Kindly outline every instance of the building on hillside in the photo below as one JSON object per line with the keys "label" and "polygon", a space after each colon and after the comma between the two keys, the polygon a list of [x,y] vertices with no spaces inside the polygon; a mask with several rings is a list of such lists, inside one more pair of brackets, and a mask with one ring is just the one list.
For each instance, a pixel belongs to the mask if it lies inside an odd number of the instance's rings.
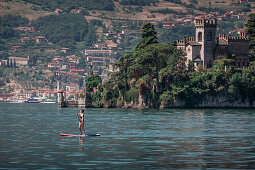
{"label": "building on hillside", "polygon": [[235,62],[235,66],[241,68],[245,66],[248,66],[249,62],[249,40],[243,32],[240,36],[236,37],[227,36],[223,34],[216,36],[217,20],[215,19],[210,20],[204,19],[199,19],[195,21],[196,33],[195,37],[191,37],[183,40],[177,40],[177,48],[184,50],[184,54],[187,58],[187,65],[191,60],[196,67],[200,65],[204,68],[208,68],[212,67],[214,60],[225,58],[232,58]]}
{"label": "building on hillside", "polygon": [[59,56],[55,56],[52,60],[53,61],[48,63],[48,68],[62,68],[63,63],[63,59]]}
{"label": "building on hillside", "polygon": [[36,43],[48,43],[48,39],[47,41],[46,37],[42,36],[37,36],[35,39]]}
{"label": "building on hillside", "polygon": [[79,64],[79,59],[80,61],[79,57],[78,57],[75,55],[71,55],[66,57],[68,59],[69,63]]}
{"label": "building on hillside", "polygon": [[33,40],[28,37],[23,37],[20,39],[22,43],[30,43],[35,41]]}
{"label": "building on hillside", "polygon": [[16,27],[18,28],[13,28],[13,30],[16,30],[28,32],[36,32],[36,31],[34,27]]}
{"label": "building on hillside", "polygon": [[[22,57],[8,57],[9,61],[10,62],[12,62],[12,64],[18,67],[26,67],[27,66],[29,61],[29,57],[26,58]],[[11,65],[10,63],[8,64]]]}
{"label": "building on hillside", "polygon": [[13,46],[10,48],[10,52],[14,52],[19,51],[22,49],[22,46]]}
{"label": "building on hillside", "polygon": [[48,62],[48,68],[61,68],[61,63],[54,62],[50,62],[49,64]]}
{"label": "building on hillside", "polygon": [[99,56],[103,57],[104,56],[109,56],[113,55],[113,52],[110,50],[85,50],[85,56]]}
{"label": "building on hillside", "polygon": [[61,52],[66,53],[71,51],[71,49],[69,48],[64,48],[64,47],[60,49]]}
{"label": "building on hillside", "polygon": [[94,43],[94,48],[96,48],[101,49],[106,48],[106,44],[104,44],[96,43],[95,45]]}
{"label": "building on hillside", "polygon": [[13,93],[0,93],[0,101],[5,101],[12,100],[12,99],[14,95]]}
{"label": "building on hillside", "polygon": [[63,14],[64,12],[64,11],[58,8],[56,8],[55,11],[56,14]]}
{"label": "building on hillside", "polygon": [[87,60],[88,62],[99,61],[104,61],[109,63],[110,62],[114,62],[117,60],[115,58],[105,57],[97,57],[87,56]]}
{"label": "building on hillside", "polygon": [[83,76],[85,72],[85,70],[83,69],[70,69],[70,72],[74,73],[78,73],[78,74]]}
{"label": "building on hillside", "polygon": [[37,92],[37,96],[40,96],[44,98],[47,97],[57,97],[57,90],[55,89],[52,90],[48,88],[41,88],[43,89],[39,89]]}
{"label": "building on hillside", "polygon": [[69,91],[79,91],[79,85],[77,84],[71,84],[68,86],[66,86],[66,90]]}
{"label": "building on hillside", "polygon": [[26,91],[24,92],[26,100],[28,98],[30,98],[33,96],[35,96],[39,93],[37,92],[39,91],[33,90],[29,91]]}
{"label": "building on hillside", "polygon": [[0,66],[7,66],[7,62],[9,61],[5,60],[0,60]]}
{"label": "building on hillside", "polygon": [[248,0],[239,0],[239,3],[244,4],[248,3],[250,1]]}

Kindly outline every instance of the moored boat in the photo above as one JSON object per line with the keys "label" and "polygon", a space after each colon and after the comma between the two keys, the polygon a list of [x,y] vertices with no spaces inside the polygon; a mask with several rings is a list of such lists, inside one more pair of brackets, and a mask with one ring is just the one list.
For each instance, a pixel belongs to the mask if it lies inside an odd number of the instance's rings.
{"label": "moored boat", "polygon": [[27,103],[40,103],[38,99],[30,98],[29,98],[23,102]]}
{"label": "moored boat", "polygon": [[40,102],[41,103],[47,103],[45,104],[50,103],[56,103],[56,101],[52,99],[45,99]]}

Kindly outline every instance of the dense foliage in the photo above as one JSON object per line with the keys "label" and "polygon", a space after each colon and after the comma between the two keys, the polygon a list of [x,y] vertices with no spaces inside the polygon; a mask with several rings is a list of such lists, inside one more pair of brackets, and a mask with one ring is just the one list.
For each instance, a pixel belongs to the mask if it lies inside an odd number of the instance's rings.
{"label": "dense foliage", "polygon": [[88,79],[86,84],[86,88],[88,92],[92,92],[95,87],[96,89],[98,85],[102,82],[101,78],[97,75],[91,74],[93,75],[90,75]]}
{"label": "dense foliage", "polygon": [[248,21],[246,25],[247,29],[247,33],[250,39],[250,44],[251,48],[254,48],[255,46],[255,14],[251,14],[250,16],[249,14],[249,18]]}
{"label": "dense foliage", "polygon": [[[26,26],[28,23],[29,22],[27,18],[24,18],[20,16],[12,15],[3,15],[5,16],[0,16],[0,39],[7,39],[18,36],[18,35],[13,29],[13,28],[21,26]],[[0,43],[1,45],[1,41]]]}
{"label": "dense foliage", "polygon": [[76,14],[64,14],[62,15],[51,15],[43,17],[41,17],[33,22],[32,25],[36,27],[50,42],[61,45],[61,46],[70,48],[71,47],[75,48],[76,42],[78,42],[84,41],[86,45],[91,45],[96,39],[95,29],[95,25],[91,24],[88,24],[86,20],[83,16]]}
{"label": "dense foliage", "polygon": [[191,63],[188,67],[185,65],[186,59],[182,54],[183,53],[174,46],[175,45],[159,43],[157,37],[157,32],[156,32],[153,24],[148,23],[144,25],[142,33],[142,39],[133,50],[120,57],[119,61],[115,64],[120,70],[111,74],[111,78],[106,82],[103,83],[102,89],[96,92],[97,99],[101,99],[101,105],[106,102],[110,103],[113,108],[117,102],[137,103],[139,96],[144,96],[145,101],[144,102],[152,107],[169,107],[177,99],[184,102],[186,107],[192,107],[196,106],[207,96],[216,96],[221,95],[226,97],[229,102],[241,100],[250,102],[250,107],[255,99],[255,62],[250,62],[250,67],[242,69],[238,69],[233,66],[234,59],[226,59],[216,60],[212,68],[208,69],[195,71],[195,70]]}
{"label": "dense foliage", "polygon": [[247,22],[246,27],[247,28],[246,31],[248,36],[250,40],[250,59],[251,61],[255,61],[255,14],[250,14]]}
{"label": "dense foliage", "polygon": [[0,16],[0,27],[7,27],[14,28],[20,26],[25,26],[28,24],[29,20],[26,18],[20,17],[22,16],[10,15],[3,15],[5,16]]}
{"label": "dense foliage", "polygon": [[180,69],[183,70],[183,63],[184,59],[179,50],[175,47],[168,44],[162,44],[158,43],[157,36],[155,29],[153,24],[149,23],[144,25],[142,33],[142,40],[137,44],[135,49],[121,57],[116,65],[119,67],[119,72],[114,73],[111,77],[112,79],[104,84],[110,83],[109,87],[113,89],[118,90],[123,98],[127,102],[134,101],[134,102],[138,100],[138,92],[147,95],[147,96],[156,99],[152,101],[156,101],[158,99],[158,95],[155,93],[159,93],[162,88],[161,83],[162,76],[167,76],[161,72],[165,69],[170,70],[176,70]]}
{"label": "dense foliage", "polygon": [[90,10],[105,10],[110,11],[114,10],[114,4],[112,0],[72,0],[32,0],[23,0],[31,3],[42,6],[45,9],[49,9],[54,10],[57,8],[61,9],[68,12],[73,9],[77,9],[82,8]]}

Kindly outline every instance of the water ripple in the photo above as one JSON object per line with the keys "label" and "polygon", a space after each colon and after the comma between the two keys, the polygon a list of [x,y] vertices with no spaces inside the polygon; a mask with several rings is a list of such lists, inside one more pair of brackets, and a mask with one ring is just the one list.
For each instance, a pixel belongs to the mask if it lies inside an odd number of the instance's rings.
{"label": "water ripple", "polygon": [[157,169],[174,169],[178,168],[185,169],[217,168],[222,169],[255,169],[255,114],[254,110],[231,110],[215,109],[211,110],[193,109],[149,110],[140,111],[129,109],[86,109],[85,114],[85,125],[87,133],[100,133],[101,137],[87,137],[83,138],[71,137],[60,137],[58,133],[67,133],[78,134],[78,119],[73,113],[78,112],[78,109],[57,109],[56,105],[28,104],[0,104],[0,117],[1,121],[0,128],[0,169],[124,169]]}

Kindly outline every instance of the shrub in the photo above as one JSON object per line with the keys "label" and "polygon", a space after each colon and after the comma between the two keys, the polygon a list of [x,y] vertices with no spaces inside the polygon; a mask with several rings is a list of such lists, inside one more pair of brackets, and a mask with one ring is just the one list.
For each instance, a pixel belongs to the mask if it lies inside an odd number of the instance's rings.
{"label": "shrub", "polygon": [[125,92],[124,95],[124,100],[129,103],[132,101],[135,102],[137,102],[139,98],[139,93],[138,89],[134,88],[130,89],[130,90]]}

